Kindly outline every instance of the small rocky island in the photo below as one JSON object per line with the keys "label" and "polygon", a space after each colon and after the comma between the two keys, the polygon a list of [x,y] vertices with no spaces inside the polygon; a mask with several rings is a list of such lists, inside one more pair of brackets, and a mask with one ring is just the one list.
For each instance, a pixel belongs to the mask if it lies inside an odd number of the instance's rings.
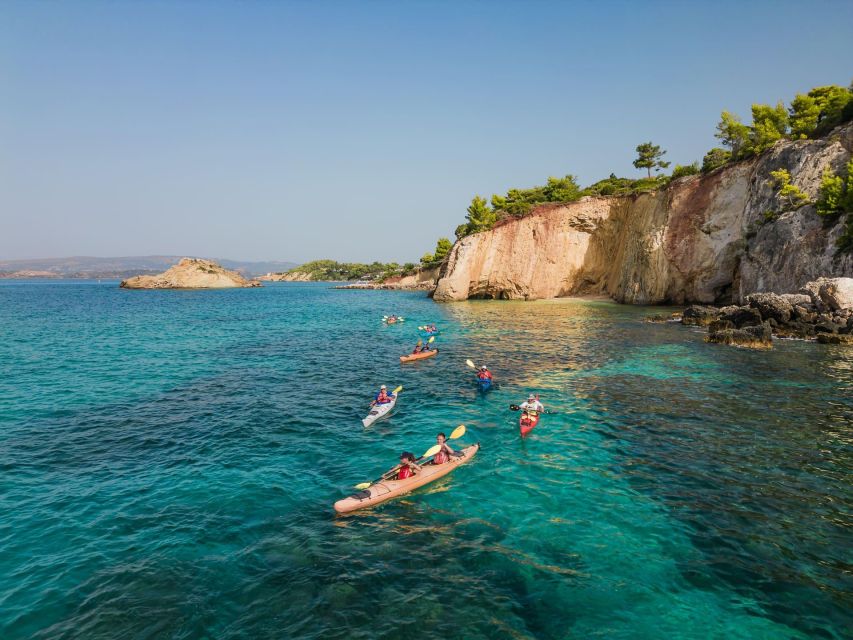
{"label": "small rocky island", "polygon": [[130,278],[121,282],[120,287],[128,289],[211,289],[257,287],[263,286],[256,280],[249,280],[236,271],[228,270],[213,261],[197,258],[183,258],[176,264],[163,273],[155,275],[141,275]]}
{"label": "small rocky island", "polygon": [[[821,278],[806,284],[797,294],[754,293],[746,297],[746,304],[721,307],[694,305],[686,308],[680,318],[681,324],[708,327],[708,333],[706,341],[752,348],[771,348],[773,337],[812,340],[823,343],[853,345],[853,278]],[[647,319],[653,322],[679,320],[678,314],[674,316],[657,316]]]}

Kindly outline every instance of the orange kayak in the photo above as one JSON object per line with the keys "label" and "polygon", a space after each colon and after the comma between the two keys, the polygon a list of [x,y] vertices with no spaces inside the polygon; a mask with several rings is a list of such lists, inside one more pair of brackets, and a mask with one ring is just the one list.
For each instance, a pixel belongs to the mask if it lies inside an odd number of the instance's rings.
{"label": "orange kayak", "polygon": [[334,510],[339,513],[345,513],[373,506],[398,496],[403,495],[442,477],[473,458],[480,448],[479,443],[463,448],[458,453],[464,454],[459,456],[452,456],[448,462],[440,465],[425,464],[418,473],[411,477],[401,480],[392,479],[379,481],[363,491],[359,491],[334,503]]}
{"label": "orange kayak", "polygon": [[403,363],[429,358],[434,356],[438,354],[438,348],[431,350],[427,352],[423,352],[404,356],[400,356],[400,362]]}

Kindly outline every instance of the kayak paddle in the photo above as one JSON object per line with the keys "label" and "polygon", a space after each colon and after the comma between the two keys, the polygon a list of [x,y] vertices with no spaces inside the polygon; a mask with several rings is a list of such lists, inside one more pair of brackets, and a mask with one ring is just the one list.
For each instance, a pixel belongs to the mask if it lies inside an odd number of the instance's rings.
{"label": "kayak paddle", "polygon": [[[363,490],[369,488],[373,484],[386,479],[386,477],[399,469],[401,465],[398,465],[393,468],[374,481],[357,484],[354,488],[358,490]],[[447,440],[457,439],[464,435],[466,431],[465,425],[459,425],[450,435]],[[436,444],[428,449],[419,459],[423,459],[434,455],[440,451],[440,445]]]}
{"label": "kayak paddle", "polygon": [[[510,406],[509,404],[509,409],[513,411],[517,411],[521,409],[519,405],[511,404]],[[540,411],[539,413],[552,414],[556,414],[553,411],[545,409],[544,411]]]}

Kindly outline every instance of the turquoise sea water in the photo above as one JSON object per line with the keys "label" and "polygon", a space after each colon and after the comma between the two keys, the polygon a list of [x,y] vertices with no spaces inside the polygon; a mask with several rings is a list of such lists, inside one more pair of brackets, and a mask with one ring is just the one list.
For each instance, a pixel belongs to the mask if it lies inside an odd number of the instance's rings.
{"label": "turquoise sea water", "polygon": [[[420,293],[335,291],[318,284],[285,284],[235,291],[122,291],[113,283],[4,281],[0,291],[0,638],[398,638],[415,634],[451,638],[847,638],[853,624],[853,351],[838,347],[784,341],[767,353],[704,344],[702,333],[679,326],[643,324],[644,309],[582,301],[434,304]],[[332,512],[332,502],[393,464],[402,449],[427,450],[437,433],[462,423],[483,449],[473,461],[433,485],[369,511],[343,517]],[[517,416],[506,408],[534,389],[552,411],[524,442],[517,435]],[[360,423],[372,394],[381,383],[406,387],[393,416],[366,429]],[[397,360],[417,340],[417,324],[439,323],[438,358],[402,367]],[[500,387],[482,397],[464,359],[489,364]],[[384,327],[379,319],[392,311],[408,317],[403,325]]]}

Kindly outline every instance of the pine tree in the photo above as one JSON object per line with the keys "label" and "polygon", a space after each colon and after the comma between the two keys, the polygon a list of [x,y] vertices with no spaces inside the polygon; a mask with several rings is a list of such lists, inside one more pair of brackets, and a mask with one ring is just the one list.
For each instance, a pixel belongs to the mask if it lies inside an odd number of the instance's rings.
{"label": "pine tree", "polygon": [[648,142],[640,144],[635,148],[638,153],[638,158],[632,162],[635,168],[646,168],[648,173],[648,177],[651,178],[651,169],[663,169],[668,167],[671,163],[662,161],[662,156],[667,152],[660,149],[660,146]]}

